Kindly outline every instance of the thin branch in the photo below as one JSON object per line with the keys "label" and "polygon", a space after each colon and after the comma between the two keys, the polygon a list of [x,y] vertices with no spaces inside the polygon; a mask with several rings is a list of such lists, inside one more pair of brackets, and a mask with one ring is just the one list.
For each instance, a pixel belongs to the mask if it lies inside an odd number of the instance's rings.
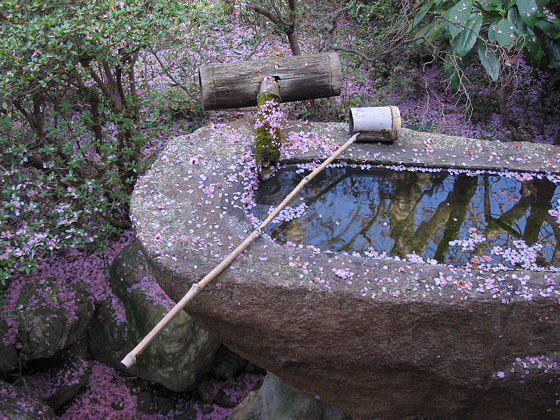
{"label": "thin branch", "polygon": [[189,98],[197,102],[198,103],[200,103],[200,100],[192,95],[187,88],[187,87],[182,84],[178,81],[176,79],[169,71],[169,70],[163,63],[155,51],[151,46],[148,46],[149,51],[151,52],[156,59],[159,64],[161,68],[168,77],[180,88],[186,93]]}
{"label": "thin branch", "polygon": [[108,98],[112,99],[114,108],[118,112],[122,112],[123,106],[120,100],[110,88],[103,81],[99,75],[98,75],[88,62],[86,66],[89,70],[92,77],[98,85],[102,91]]}
{"label": "thin branch", "polygon": [[278,24],[280,20],[279,17],[276,16],[270,12],[270,11],[259,5],[253,4],[252,3],[247,5],[248,8],[266,17],[275,24]]}
{"label": "thin branch", "polygon": [[263,40],[267,39],[274,32],[274,28],[273,30],[269,31],[266,36],[261,34],[260,35],[253,48],[249,53],[244,56],[243,61],[245,61],[249,60],[252,56],[258,52],[260,48],[258,47],[262,47]]}

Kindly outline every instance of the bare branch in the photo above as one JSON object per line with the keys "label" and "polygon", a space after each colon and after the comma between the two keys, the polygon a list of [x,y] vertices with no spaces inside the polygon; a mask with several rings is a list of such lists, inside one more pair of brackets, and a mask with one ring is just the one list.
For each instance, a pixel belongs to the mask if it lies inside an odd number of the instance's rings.
{"label": "bare branch", "polygon": [[262,15],[266,17],[275,24],[278,24],[280,20],[279,18],[270,12],[270,11],[259,5],[253,4],[248,4],[247,7]]}
{"label": "bare branch", "polygon": [[272,34],[273,30],[272,30],[268,32],[266,36],[261,34],[260,35],[253,48],[248,54],[244,56],[243,61],[246,61],[250,59],[253,55],[257,53],[262,45],[264,39],[265,40],[266,39]]}
{"label": "bare branch", "polygon": [[113,101],[113,105],[116,111],[120,112],[124,109],[121,101],[109,87],[94,70],[89,63],[85,65],[89,70],[90,74],[105,95]]}
{"label": "bare branch", "polygon": [[161,68],[168,77],[181,89],[186,93],[189,98],[199,103],[200,103],[200,100],[192,95],[188,90],[187,87],[178,81],[176,79],[169,71],[169,70],[163,63],[155,51],[151,46],[147,46],[149,50],[156,59],[159,64]]}

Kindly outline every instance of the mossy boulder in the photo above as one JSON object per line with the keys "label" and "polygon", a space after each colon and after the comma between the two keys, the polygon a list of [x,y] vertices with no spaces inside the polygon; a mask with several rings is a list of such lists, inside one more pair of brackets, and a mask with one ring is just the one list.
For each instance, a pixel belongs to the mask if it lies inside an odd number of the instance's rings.
{"label": "mossy boulder", "polygon": [[[121,360],[163,317],[173,303],[161,290],[148,271],[139,243],[134,242],[117,256],[110,268],[110,283],[115,296],[109,298],[100,305],[89,330],[89,350],[96,359],[110,366],[122,369]],[[182,392],[190,389],[201,373],[209,367],[220,343],[198,326],[188,314],[182,312],[164,329],[137,359],[137,363],[130,368],[129,372],[140,377],[160,384],[173,391]]]}
{"label": "mossy boulder", "polygon": [[245,399],[227,420],[255,420],[259,419],[276,420],[296,420],[300,419],[327,420],[350,420],[351,417],[311,396],[304,394],[280,379],[275,375],[269,372],[267,375],[263,384],[259,390],[250,392]]}
{"label": "mossy boulder", "polygon": [[35,282],[28,283],[24,286],[18,298],[17,307],[22,309],[18,330],[17,340],[21,345],[21,354],[28,360],[51,357],[61,350],[78,340],[85,332],[94,312],[94,308],[90,294],[86,285],[77,284],[59,285],[51,278],[45,278]]}

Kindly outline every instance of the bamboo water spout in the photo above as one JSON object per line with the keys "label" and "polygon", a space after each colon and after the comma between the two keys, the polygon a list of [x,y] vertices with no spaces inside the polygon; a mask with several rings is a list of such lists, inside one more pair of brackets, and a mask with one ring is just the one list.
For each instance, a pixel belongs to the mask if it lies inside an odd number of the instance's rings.
{"label": "bamboo water spout", "polygon": [[233,251],[217,266],[204,277],[200,282],[193,284],[187,293],[141,341],[133,350],[126,355],[121,362],[127,369],[136,363],[136,359],[162,330],[170,323],[177,314],[185,308],[188,303],[210,283],[262,234],[264,230],[292,200],[293,201],[302,188],[343,152],[354,143],[360,133],[356,133],[343,145],[330,156],[319,166],[303,179],[296,187],[254,231]]}

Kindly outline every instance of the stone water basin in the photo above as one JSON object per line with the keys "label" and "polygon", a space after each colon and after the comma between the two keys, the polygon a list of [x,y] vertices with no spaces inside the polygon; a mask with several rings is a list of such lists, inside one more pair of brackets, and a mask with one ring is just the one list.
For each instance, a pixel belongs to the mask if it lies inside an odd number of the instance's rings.
{"label": "stone water basin", "polygon": [[[313,245],[283,245],[265,236],[259,239],[186,308],[190,315],[232,350],[272,372],[294,386],[360,418],[397,418],[425,414],[481,418],[559,418],[558,348],[560,341],[560,273],[548,264],[516,268],[441,265],[427,259],[326,252]],[[257,184],[251,164],[250,149],[253,133],[251,122],[243,120],[224,125],[204,127],[188,136],[172,139],[148,173],[137,182],[131,205],[135,227],[152,272],[169,296],[177,301],[228,254],[254,229],[245,207],[253,204],[253,191]],[[348,164],[384,165],[402,171],[405,167],[470,169],[538,174],[546,179],[560,174],[560,148],[547,145],[491,142],[403,130],[401,138],[393,144],[356,144],[341,156]],[[283,163],[304,163],[322,159],[348,138],[345,124],[295,124],[287,129]],[[553,203],[546,213],[555,219]],[[554,235],[559,226],[549,222]]]}

